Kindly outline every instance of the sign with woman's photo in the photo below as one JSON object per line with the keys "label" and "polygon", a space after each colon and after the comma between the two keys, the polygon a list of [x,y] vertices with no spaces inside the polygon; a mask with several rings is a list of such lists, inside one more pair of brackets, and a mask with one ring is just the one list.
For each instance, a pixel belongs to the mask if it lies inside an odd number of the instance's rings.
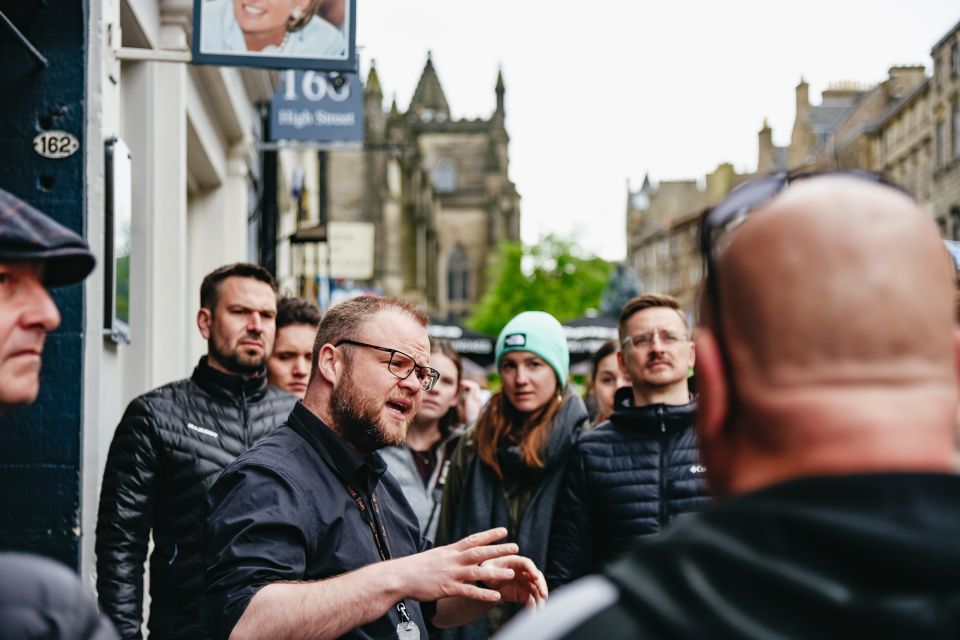
{"label": "sign with woman's photo", "polygon": [[194,0],[193,61],[197,64],[207,64],[288,69],[307,69],[317,71],[355,71],[355,0]]}

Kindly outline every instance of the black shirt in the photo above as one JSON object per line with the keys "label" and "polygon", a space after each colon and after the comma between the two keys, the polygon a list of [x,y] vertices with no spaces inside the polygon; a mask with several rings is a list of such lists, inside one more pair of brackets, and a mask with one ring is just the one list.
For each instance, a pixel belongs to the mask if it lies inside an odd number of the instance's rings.
{"label": "black shirt", "polygon": [[[364,460],[351,450],[340,437],[299,402],[285,423],[233,462],[216,481],[208,500],[204,621],[215,640],[227,639],[255,593],[264,585],[278,581],[318,580],[343,574],[381,560],[371,529],[346,487],[347,483],[367,497],[373,496],[382,518],[391,558],[414,554],[428,547],[421,536],[417,518],[380,456],[374,453]],[[344,638],[374,638],[395,637],[400,618],[395,606],[380,618],[346,634]],[[409,617],[419,626],[422,637],[427,637],[427,627],[419,603],[408,600],[404,602]]]}

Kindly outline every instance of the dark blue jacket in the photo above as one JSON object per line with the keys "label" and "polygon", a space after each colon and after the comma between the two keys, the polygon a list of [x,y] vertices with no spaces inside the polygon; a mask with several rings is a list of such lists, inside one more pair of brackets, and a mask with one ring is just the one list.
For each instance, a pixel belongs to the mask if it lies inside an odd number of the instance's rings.
{"label": "dark blue jacket", "polygon": [[[256,592],[267,584],[282,581],[320,581],[381,561],[376,540],[347,486],[351,487],[380,515],[385,532],[385,556],[399,558],[426,550],[416,515],[377,452],[363,459],[304,405],[297,403],[287,422],[243,454],[222,473],[210,491],[206,534],[204,620],[214,640],[227,640]],[[395,607],[382,616],[340,637],[353,639],[395,638],[400,618]],[[427,620],[433,617],[433,604],[404,600],[404,608],[424,638],[428,635]]]}
{"label": "dark blue jacket", "polygon": [[633,406],[632,388],[624,388],[617,391],[614,411],[609,421],[582,436],[567,463],[563,489],[554,515],[546,573],[551,589],[597,570],[601,564],[629,549],[640,539],[657,533],[678,515],[700,509],[708,500],[693,427],[695,404]]}

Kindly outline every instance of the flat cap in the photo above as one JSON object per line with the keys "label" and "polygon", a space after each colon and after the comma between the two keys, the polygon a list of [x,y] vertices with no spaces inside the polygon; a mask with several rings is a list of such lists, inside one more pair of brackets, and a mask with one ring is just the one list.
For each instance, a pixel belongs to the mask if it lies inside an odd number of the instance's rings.
{"label": "flat cap", "polygon": [[95,265],[95,259],[84,239],[80,236],[5,190],[0,189],[0,262],[42,262],[44,266],[44,284],[49,287],[63,286],[80,282],[90,274]]}

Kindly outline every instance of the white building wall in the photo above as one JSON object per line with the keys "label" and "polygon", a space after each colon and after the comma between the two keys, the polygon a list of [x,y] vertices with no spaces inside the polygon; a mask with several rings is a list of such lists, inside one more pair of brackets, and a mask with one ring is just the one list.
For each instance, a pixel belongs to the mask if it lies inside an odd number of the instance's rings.
{"label": "white building wall", "polygon": [[[195,325],[202,276],[222,264],[249,260],[248,227],[252,173],[258,173],[256,135],[259,117],[254,103],[267,100],[276,82],[275,73],[148,61],[117,61],[117,48],[189,50],[193,0],[92,0],[89,4],[89,29],[87,111],[87,235],[101,265],[86,283],[86,321],[83,450],[81,570],[85,581],[95,582],[94,534],[100,483],[108,447],[123,410],[132,398],[157,386],[188,376],[206,348]],[[130,343],[117,345],[103,336],[104,283],[102,266],[104,246],[104,141],[114,136],[122,137],[131,150],[133,211],[130,298]]]}

